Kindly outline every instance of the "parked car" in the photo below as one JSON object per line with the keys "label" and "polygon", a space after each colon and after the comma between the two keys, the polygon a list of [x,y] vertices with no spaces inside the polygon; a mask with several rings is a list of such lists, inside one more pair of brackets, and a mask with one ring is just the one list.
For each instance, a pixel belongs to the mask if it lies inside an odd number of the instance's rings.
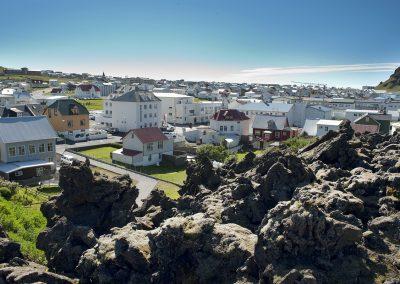
{"label": "parked car", "polygon": [[76,159],[70,155],[62,155],[60,161],[61,159],[61,164],[64,165],[62,164],[67,165],[71,165]]}

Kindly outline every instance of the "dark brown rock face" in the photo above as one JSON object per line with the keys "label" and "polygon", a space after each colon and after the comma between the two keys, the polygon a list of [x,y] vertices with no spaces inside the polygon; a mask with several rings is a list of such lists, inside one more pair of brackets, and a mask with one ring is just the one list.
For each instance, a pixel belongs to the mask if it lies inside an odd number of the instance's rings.
{"label": "dark brown rock face", "polygon": [[[208,157],[201,157],[187,167],[188,178],[180,191],[181,197],[177,200],[171,200],[160,190],[154,190],[140,208],[135,207],[137,192],[127,177],[111,180],[93,175],[86,165],[78,164],[61,169],[60,185],[65,192],[43,205],[42,210],[48,220],[48,227],[39,237],[37,245],[45,251],[49,266],[55,272],[64,273],[85,283],[324,283],[398,283],[400,276],[400,162],[400,136],[364,135],[355,138],[348,121],[337,132],[331,132],[295,155],[286,149],[273,150],[259,157],[249,153],[242,162],[229,161],[222,168],[214,169]],[[20,267],[4,270],[0,269],[0,276],[10,278]],[[51,281],[61,281],[56,274]]]}

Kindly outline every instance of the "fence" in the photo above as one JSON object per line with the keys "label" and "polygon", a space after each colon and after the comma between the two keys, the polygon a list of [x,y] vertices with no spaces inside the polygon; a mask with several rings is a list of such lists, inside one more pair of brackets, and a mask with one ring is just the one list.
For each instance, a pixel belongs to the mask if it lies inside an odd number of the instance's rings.
{"label": "fence", "polygon": [[[134,173],[145,176],[149,178],[168,183],[175,185],[179,187],[182,187],[182,185],[177,183],[149,175],[138,170],[136,170],[137,168],[133,166],[120,163],[112,163],[90,156],[81,153],[75,150],[78,149],[85,150],[82,148],[88,148],[86,147],[78,147],[76,148],[69,148],[65,150],[76,155],[82,156],[82,157],[112,166],[117,167],[124,170],[127,170]],[[97,148],[94,146],[87,146],[93,148]],[[110,145],[112,144],[108,144],[106,145],[101,145],[104,146]]]}

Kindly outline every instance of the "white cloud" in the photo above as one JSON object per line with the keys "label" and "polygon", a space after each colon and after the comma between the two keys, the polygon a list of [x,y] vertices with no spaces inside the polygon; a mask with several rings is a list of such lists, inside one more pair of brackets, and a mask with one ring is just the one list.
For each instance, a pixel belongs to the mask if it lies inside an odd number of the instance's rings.
{"label": "white cloud", "polygon": [[310,66],[283,67],[274,67],[258,68],[242,70],[238,73],[232,76],[244,78],[263,76],[276,76],[292,74],[302,74],[321,73],[344,72],[383,72],[394,71],[400,64],[400,63],[376,63],[372,64],[363,64],[341,65]]}

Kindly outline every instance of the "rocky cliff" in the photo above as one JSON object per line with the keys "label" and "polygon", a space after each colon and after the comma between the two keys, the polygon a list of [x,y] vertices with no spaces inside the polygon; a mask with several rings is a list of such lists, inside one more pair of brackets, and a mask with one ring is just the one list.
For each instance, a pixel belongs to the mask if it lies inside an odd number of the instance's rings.
{"label": "rocky cliff", "polygon": [[398,91],[400,90],[400,67],[395,70],[395,71],[389,78],[389,79],[385,81],[380,83],[377,87],[377,89],[380,89]]}
{"label": "rocky cliff", "polygon": [[[50,271],[45,273],[66,281],[79,281],[83,283],[341,283],[400,283],[400,134],[385,136],[377,134],[355,137],[349,123],[345,123],[339,132],[332,132],[294,155],[289,149],[275,149],[258,158],[250,152],[242,162],[231,161],[219,169],[213,169],[207,157],[201,157],[187,168],[188,178],[180,191],[181,198],[175,202],[156,189],[138,209],[134,201],[138,194],[128,177],[110,180],[92,174],[86,164],[76,164],[61,169],[60,182],[63,193],[41,207],[48,221],[47,229],[39,236],[37,245],[46,252]],[[26,263],[23,267],[10,264],[20,256],[11,255],[1,261],[7,263],[0,270],[0,277],[11,279],[15,267],[35,271],[35,267]]]}

